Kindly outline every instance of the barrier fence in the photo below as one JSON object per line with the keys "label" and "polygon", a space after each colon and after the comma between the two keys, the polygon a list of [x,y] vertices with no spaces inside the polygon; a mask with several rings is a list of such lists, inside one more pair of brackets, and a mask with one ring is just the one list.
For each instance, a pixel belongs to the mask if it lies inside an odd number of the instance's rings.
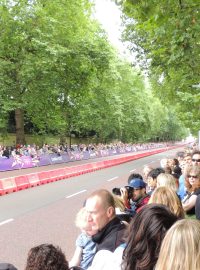
{"label": "barrier fence", "polygon": [[147,149],[137,149],[133,147],[129,146],[130,147],[123,147],[116,149],[105,149],[97,151],[93,150],[87,151],[72,151],[60,153],[41,154],[33,157],[24,155],[23,156],[17,155],[11,156],[10,158],[4,157],[0,157],[0,171],[5,171],[30,168],[56,164],[67,163],[73,161],[93,159],[95,158],[102,157],[112,156],[127,153],[134,153],[140,150],[149,150]]}
{"label": "barrier fence", "polygon": [[11,177],[0,179],[0,195],[4,195],[9,193],[14,192],[33,187],[45,184],[64,179],[68,179],[70,177],[76,176],[87,173],[117,165],[134,160],[148,156],[156,154],[172,149],[177,147],[172,147],[168,148],[159,149],[143,153],[138,153],[133,155],[129,155],[108,160],[90,163],[85,164],[71,167],[67,167],[52,170],[48,171],[38,172],[19,176]]}

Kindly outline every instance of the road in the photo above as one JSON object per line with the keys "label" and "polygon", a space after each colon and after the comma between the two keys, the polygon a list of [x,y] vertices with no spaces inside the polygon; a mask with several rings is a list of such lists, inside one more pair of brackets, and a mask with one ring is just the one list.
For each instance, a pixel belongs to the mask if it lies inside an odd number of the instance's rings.
{"label": "road", "polygon": [[44,243],[51,243],[60,246],[69,260],[74,251],[74,243],[79,231],[74,224],[75,215],[82,205],[84,201],[90,193],[96,189],[103,188],[110,190],[114,187],[121,187],[127,184],[127,179],[131,172],[136,172],[141,173],[142,169],[145,164],[150,164],[154,167],[158,166],[160,160],[164,157],[174,157],[177,149],[140,159],[91,173],[44,185],[10,194],[0,197],[0,260],[14,264],[19,269],[24,269],[25,263],[29,249],[34,246]]}

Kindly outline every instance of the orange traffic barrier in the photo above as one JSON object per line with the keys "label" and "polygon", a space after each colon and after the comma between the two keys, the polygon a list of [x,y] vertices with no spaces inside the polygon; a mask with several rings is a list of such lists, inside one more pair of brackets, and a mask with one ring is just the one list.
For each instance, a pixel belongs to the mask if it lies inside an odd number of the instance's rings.
{"label": "orange traffic barrier", "polygon": [[17,176],[15,177],[15,181],[17,188],[18,192],[20,190],[22,190],[30,187],[30,184],[26,175],[22,175],[24,176]]}

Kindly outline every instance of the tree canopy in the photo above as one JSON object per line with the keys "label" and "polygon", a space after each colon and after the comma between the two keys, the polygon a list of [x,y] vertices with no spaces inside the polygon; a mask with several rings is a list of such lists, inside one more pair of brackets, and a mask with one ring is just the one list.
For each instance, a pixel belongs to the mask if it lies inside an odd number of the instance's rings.
{"label": "tree canopy", "polygon": [[199,129],[200,121],[200,82],[199,78],[200,72],[200,45],[199,41],[200,23],[200,16],[199,12],[200,4],[195,0],[176,0],[162,1],[154,0],[150,1],[146,0],[127,0],[118,2],[122,8],[125,27],[124,36],[124,40],[129,41],[131,50],[137,53],[137,61],[139,61],[142,68],[148,70],[150,79],[152,82],[153,90],[163,102],[173,105],[179,113],[179,116],[195,135]]}
{"label": "tree canopy", "polygon": [[[0,116],[1,122],[0,127],[1,133],[7,129],[8,114],[15,111],[16,133],[16,143],[25,143],[24,125],[31,122],[33,127],[31,131],[41,134],[53,133],[59,135],[63,139],[73,132],[81,136],[95,135],[99,141],[106,141],[116,139],[128,142],[133,141],[162,140],[179,139],[186,135],[186,131],[180,121],[181,117],[177,116],[175,108],[164,104],[164,95],[157,96],[146,86],[144,78],[139,70],[135,68],[126,60],[119,56],[117,51],[109,43],[106,33],[95,19],[91,16],[93,5],[90,0],[76,0],[72,1],[56,0],[36,0],[32,1],[18,0],[0,0]],[[162,89],[169,89],[172,82],[166,79],[171,70],[163,75],[166,82],[162,82]],[[158,88],[157,79],[165,71],[161,70],[160,73],[155,72],[155,77],[152,77],[152,85]],[[177,70],[177,76],[181,77],[181,69]]]}

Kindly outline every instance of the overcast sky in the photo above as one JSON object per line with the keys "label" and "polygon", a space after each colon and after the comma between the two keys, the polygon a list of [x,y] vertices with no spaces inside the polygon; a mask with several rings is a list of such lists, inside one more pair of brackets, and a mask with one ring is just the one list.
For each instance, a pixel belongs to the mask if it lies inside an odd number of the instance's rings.
{"label": "overcast sky", "polygon": [[120,15],[121,13],[119,9],[115,3],[110,0],[95,0],[96,5],[95,9],[96,11],[95,16],[100,22],[105,30],[107,31],[109,39],[111,42],[113,44],[118,48],[120,52],[124,52],[124,47],[121,41],[120,42],[121,33],[120,26],[121,22]]}

